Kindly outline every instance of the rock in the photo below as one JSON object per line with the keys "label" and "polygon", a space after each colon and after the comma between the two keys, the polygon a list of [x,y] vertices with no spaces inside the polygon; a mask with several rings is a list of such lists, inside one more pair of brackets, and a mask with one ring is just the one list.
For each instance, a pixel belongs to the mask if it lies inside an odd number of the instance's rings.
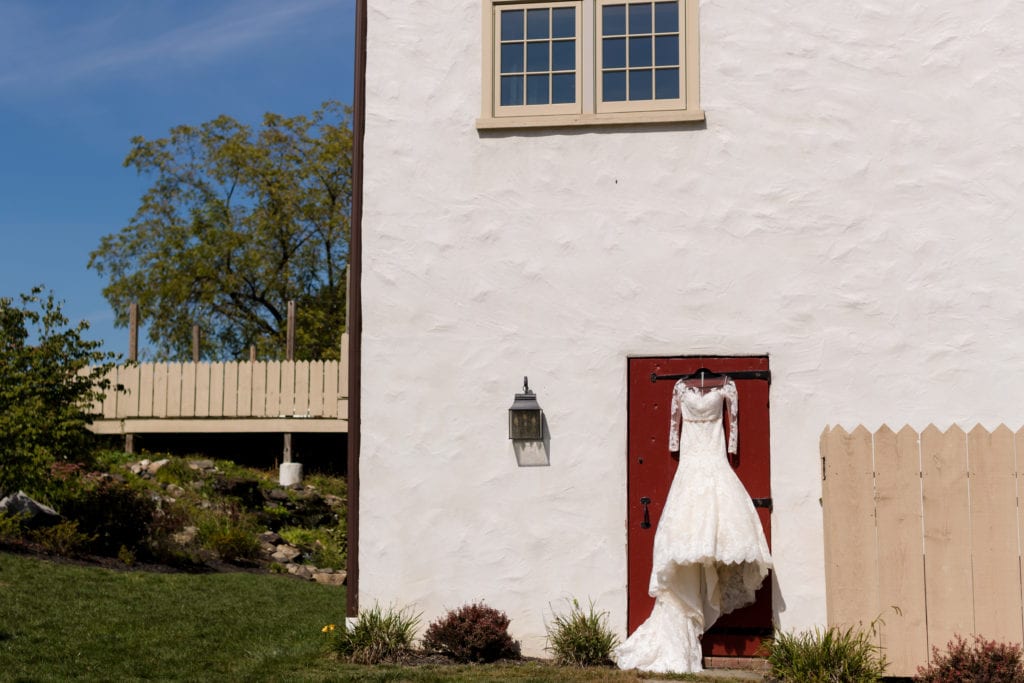
{"label": "rock", "polygon": [[302,565],[291,563],[285,565],[286,569],[288,573],[311,581],[313,578],[312,572],[306,567]]}
{"label": "rock", "polygon": [[132,463],[128,465],[131,472],[136,475],[141,475],[145,468],[141,463]]}
{"label": "rock", "polygon": [[346,584],[347,575],[345,571],[328,573],[327,571],[322,570],[317,572],[313,573],[313,580],[321,584],[325,585],[342,586]]}
{"label": "rock", "polygon": [[271,500],[280,501],[287,501],[289,498],[287,492],[280,488],[274,488],[267,492],[266,497]]}
{"label": "rock", "polygon": [[177,498],[181,497],[185,492],[185,490],[179,486],[174,484],[169,484],[166,489],[167,493],[171,496]]}
{"label": "rock", "polygon": [[344,506],[346,501],[342,498],[338,496],[331,494],[324,494],[323,497],[324,502],[332,508],[339,508]]}
{"label": "rock", "polygon": [[182,531],[172,535],[172,540],[179,545],[189,545],[195,540],[198,530],[196,526],[186,526]]}
{"label": "rock", "polygon": [[21,490],[13,494],[0,499],[0,512],[5,512],[14,515],[24,515],[28,526],[33,527],[51,526],[59,522],[61,517],[55,510],[33,499]]}
{"label": "rock", "polygon": [[263,542],[261,542],[261,550],[265,555],[272,556],[276,551],[276,547],[274,544]]}
{"label": "rock", "polygon": [[281,544],[284,542],[280,535],[272,531],[266,531],[261,533],[260,533],[258,537],[261,542],[277,545]]}
{"label": "rock", "polygon": [[218,475],[212,481],[212,489],[222,495],[239,499],[242,505],[250,509],[258,509],[264,503],[262,492],[256,480]]}
{"label": "rock", "polygon": [[169,463],[169,459],[163,459],[149,463],[146,469],[151,474],[155,474],[164,466]]}
{"label": "rock", "polygon": [[213,461],[208,459],[199,460],[189,461],[189,467],[194,470],[212,470],[216,468]]}
{"label": "rock", "polygon": [[290,563],[301,555],[301,551],[297,548],[287,544],[283,544],[276,546],[276,550],[272,555],[272,559],[278,562],[285,563]]}

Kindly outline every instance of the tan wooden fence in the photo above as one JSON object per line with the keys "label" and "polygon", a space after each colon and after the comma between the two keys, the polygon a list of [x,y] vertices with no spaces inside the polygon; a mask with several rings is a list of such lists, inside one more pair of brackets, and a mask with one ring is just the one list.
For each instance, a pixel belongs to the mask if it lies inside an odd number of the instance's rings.
{"label": "tan wooden fence", "polygon": [[108,391],[104,400],[92,406],[96,419],[92,426],[94,432],[105,434],[159,432],[219,432],[246,431],[347,432],[348,367],[346,338],[342,346],[343,361],[297,361],[181,363],[144,363],[114,367],[108,376],[112,385],[123,389]]}
{"label": "tan wooden fence", "polygon": [[926,664],[933,645],[942,649],[955,634],[979,634],[990,639],[1020,643],[1024,637],[1020,541],[1022,510],[1018,505],[1018,467],[1024,471],[1024,428],[1016,433],[1001,425],[991,432],[979,425],[967,433],[955,425],[944,432],[932,425],[920,433],[904,426],[898,433],[885,426],[872,433],[861,425],[849,433],[840,427],[826,429],[821,437],[828,621],[832,625],[868,625],[881,616],[877,636],[891,663],[889,675],[912,675],[918,665]]}

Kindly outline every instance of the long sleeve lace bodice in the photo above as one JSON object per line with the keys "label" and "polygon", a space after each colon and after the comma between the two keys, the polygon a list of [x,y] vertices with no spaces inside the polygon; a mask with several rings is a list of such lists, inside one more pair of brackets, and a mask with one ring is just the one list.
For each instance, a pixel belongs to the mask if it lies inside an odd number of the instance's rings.
{"label": "long sleeve lace bodice", "polygon": [[735,383],[731,378],[725,377],[721,386],[705,387],[694,386],[685,380],[678,381],[674,387],[672,396],[669,441],[669,450],[673,452],[679,451],[681,430],[686,421],[705,423],[721,420],[723,415],[722,400],[724,400],[729,416],[730,424],[728,444],[727,449],[729,454],[736,454],[738,437],[738,395]]}

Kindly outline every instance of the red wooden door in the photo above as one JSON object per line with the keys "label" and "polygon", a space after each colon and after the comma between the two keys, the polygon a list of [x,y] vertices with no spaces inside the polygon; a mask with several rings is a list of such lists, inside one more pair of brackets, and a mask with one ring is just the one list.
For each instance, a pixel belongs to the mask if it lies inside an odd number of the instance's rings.
{"label": "red wooden door", "polygon": [[[770,545],[770,484],[768,380],[735,378],[735,373],[768,370],[768,357],[705,357],[633,358],[629,360],[628,427],[628,629],[631,634],[650,614],[654,601],[647,593],[651,570],[654,535],[678,461],[670,455],[668,448],[671,397],[675,379],[652,380],[652,373],[659,375],[686,374],[703,367],[722,374],[733,374],[738,391],[739,421],[738,457],[733,462],[734,469],[755,502],[767,538]],[[763,638],[772,634],[771,577],[758,590],[756,603],[722,617],[702,640],[705,656],[752,656],[756,654]],[[645,507],[650,525],[645,525]]]}

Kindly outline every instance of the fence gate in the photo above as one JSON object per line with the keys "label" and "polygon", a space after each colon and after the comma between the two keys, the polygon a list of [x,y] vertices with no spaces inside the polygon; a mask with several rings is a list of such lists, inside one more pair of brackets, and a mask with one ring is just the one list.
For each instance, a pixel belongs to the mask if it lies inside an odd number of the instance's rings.
{"label": "fence gate", "polygon": [[869,625],[876,621],[878,641],[890,662],[889,675],[909,676],[927,662],[932,646],[942,648],[957,634],[1020,643],[1024,634],[1020,547],[1021,511],[1018,506],[1018,452],[1024,454],[1024,429],[1015,434],[1002,424],[991,433],[978,424],[969,433],[954,425],[944,433],[933,425],[918,433],[906,425],[897,434],[885,425],[873,434],[861,425],[849,433],[841,427],[827,428],[821,437],[828,621],[830,625]]}

